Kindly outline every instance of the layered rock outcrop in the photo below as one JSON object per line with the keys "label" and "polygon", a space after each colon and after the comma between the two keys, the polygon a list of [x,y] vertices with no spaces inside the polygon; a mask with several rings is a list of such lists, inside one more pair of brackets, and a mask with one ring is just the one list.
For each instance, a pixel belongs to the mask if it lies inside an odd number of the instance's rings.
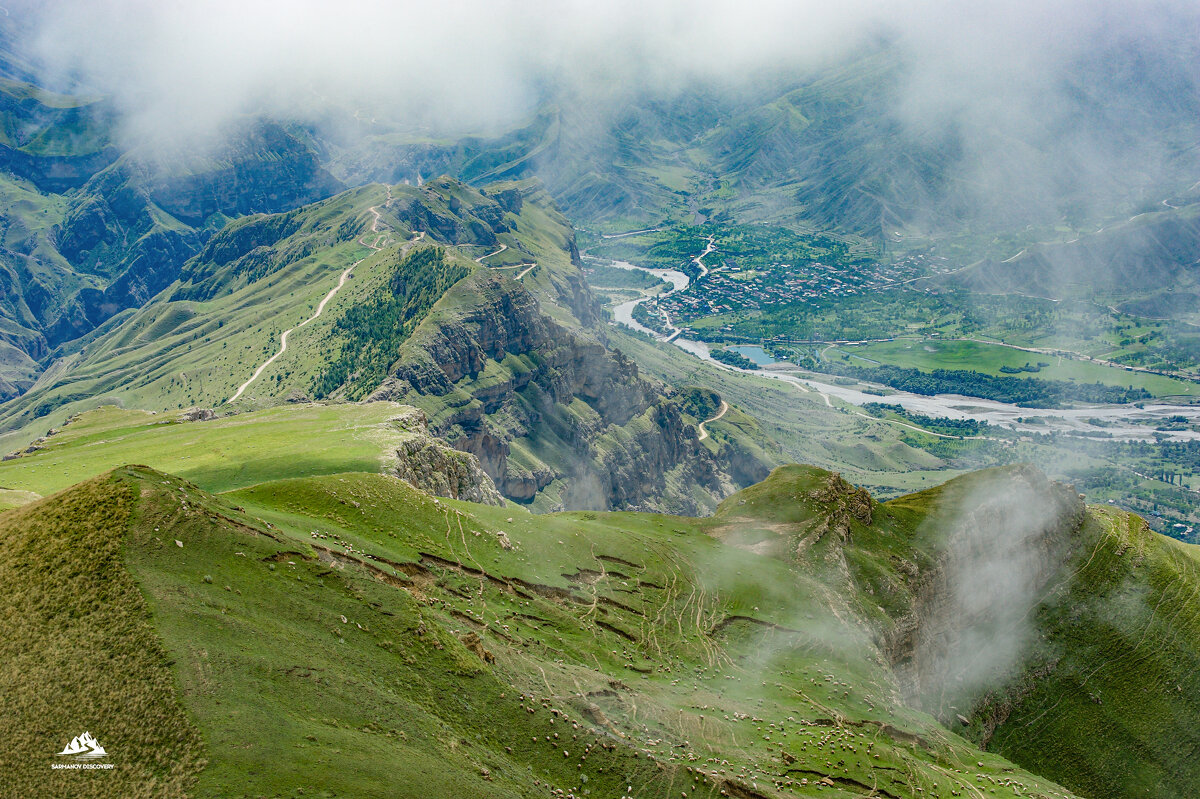
{"label": "layered rock outcrop", "polygon": [[417,436],[402,443],[397,449],[395,474],[415,487],[433,495],[491,505],[503,505],[504,501],[490,477],[483,471],[478,460],[471,454],[450,448],[440,441],[426,434]]}
{"label": "layered rock outcrop", "polygon": [[389,399],[429,409],[432,432],[448,439],[457,449],[474,454],[504,496],[527,503],[557,480],[562,484],[553,507],[649,507],[687,512],[703,511],[694,501],[672,495],[666,483],[670,473],[684,471],[687,481],[719,494],[728,482],[712,455],[699,445],[696,433],[661,387],[641,377],[635,364],[619,352],[611,351],[584,330],[567,328],[543,313],[536,298],[518,283],[482,269],[455,286],[432,315],[404,345],[390,376],[370,399]]}
{"label": "layered rock outcrop", "polygon": [[391,421],[412,435],[397,446],[389,468],[395,475],[417,488],[433,495],[491,505],[504,505],[504,500],[491,479],[473,454],[452,448],[429,434],[427,418],[421,410],[415,410]]}

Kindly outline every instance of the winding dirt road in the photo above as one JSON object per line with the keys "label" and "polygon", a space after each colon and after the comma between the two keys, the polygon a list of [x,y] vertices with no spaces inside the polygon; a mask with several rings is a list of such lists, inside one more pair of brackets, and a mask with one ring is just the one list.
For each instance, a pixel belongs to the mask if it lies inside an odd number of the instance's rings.
{"label": "winding dirt road", "polygon": [[[288,337],[293,331],[305,326],[321,316],[326,306],[346,283],[355,267],[369,256],[365,256],[344,269],[337,284],[332,288],[319,303],[313,314],[298,325],[283,332],[280,337],[280,349],[260,365],[248,380],[244,382],[230,398],[226,400],[226,404],[231,403],[238,399],[244,392],[263,372],[267,367],[287,351]],[[388,234],[384,234],[376,238],[373,244],[366,243],[365,236],[359,238],[358,243],[376,252],[384,248]],[[374,216],[370,231],[372,233],[380,233],[381,214],[378,206],[373,206],[368,209]],[[391,189],[387,186],[387,198],[382,207],[388,207],[392,201]],[[413,245],[424,238],[425,232],[421,231],[408,244]]]}
{"label": "winding dirt road", "polygon": [[[536,262],[532,263],[523,263],[511,265],[494,267],[487,267],[496,270],[510,269],[521,270],[514,276],[514,280],[520,280],[537,266]],[[508,244],[501,243],[499,248],[475,259],[475,262],[484,266],[483,261],[508,249]]]}
{"label": "winding dirt road", "polygon": [[705,250],[699,255],[692,259],[695,264],[699,267],[701,273],[697,279],[697,283],[701,279],[708,275],[709,271],[708,267],[701,260],[716,249],[714,236],[709,236]]}
{"label": "winding dirt road", "polygon": [[492,252],[486,254],[475,259],[475,262],[481,264],[486,259],[490,257],[501,253],[508,249],[508,244],[501,243],[499,248]]}
{"label": "winding dirt road", "polygon": [[699,423],[698,427],[699,433],[698,440],[702,441],[708,438],[709,434],[705,426],[706,424],[719,420],[726,414],[729,409],[729,404],[722,399],[720,409],[716,415]]}

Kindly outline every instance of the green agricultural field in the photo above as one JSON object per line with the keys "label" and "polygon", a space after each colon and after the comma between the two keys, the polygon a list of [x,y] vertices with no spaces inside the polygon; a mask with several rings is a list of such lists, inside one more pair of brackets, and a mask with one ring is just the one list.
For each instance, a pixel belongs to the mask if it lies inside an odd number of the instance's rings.
{"label": "green agricultural field", "polygon": [[1020,368],[1026,365],[1036,369],[1039,362],[1049,364],[1039,370],[1031,372],[1010,373],[1005,376],[1040,378],[1146,389],[1156,397],[1200,397],[1200,383],[1133,371],[1082,360],[1021,350],[996,344],[938,339],[911,339],[899,338],[893,341],[839,346],[824,351],[824,358],[832,359],[846,353],[859,365],[887,364],[926,371],[937,369],[965,369],[998,376],[1005,374],[1000,367]]}

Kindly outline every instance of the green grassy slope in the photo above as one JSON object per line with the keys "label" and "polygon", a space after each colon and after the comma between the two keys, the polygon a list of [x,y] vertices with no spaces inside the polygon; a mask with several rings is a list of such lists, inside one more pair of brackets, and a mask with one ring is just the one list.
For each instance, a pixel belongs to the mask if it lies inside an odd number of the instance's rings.
{"label": "green grassy slope", "polygon": [[0,329],[3,339],[0,348],[0,398],[8,399],[29,388],[42,370],[38,362],[49,351],[40,330],[54,310],[46,295],[69,295],[98,283],[94,278],[72,270],[54,246],[54,229],[62,220],[68,206],[64,196],[44,193],[28,181],[0,171],[0,214],[5,222],[0,238],[0,281],[5,286],[4,299],[0,304]]}
{"label": "green grassy slope", "polygon": [[[496,187],[495,194],[522,213],[505,219],[504,206],[454,181],[435,181],[423,188],[366,186],[288,213],[252,216],[230,223],[184,268],[177,283],[143,307],[117,317],[86,338],[72,343],[33,389],[0,410],[0,426],[12,433],[30,425],[56,424],[71,413],[108,403],[153,410],[220,405],[279,348],[279,334],[309,318],[352,263],[362,261],[322,315],[289,337],[289,351],[269,367],[246,391],[246,406],[269,404],[287,396],[321,393],[328,364],[340,357],[338,324],[350,310],[387,292],[413,234],[425,232],[430,242],[462,245],[463,251],[452,256],[454,263],[474,267],[467,258],[497,248],[494,231],[472,213],[485,214],[520,262],[536,261],[540,266],[522,281],[544,299],[546,311],[576,325],[570,307],[551,301],[571,291],[562,272],[571,271],[569,225],[552,209],[539,207],[534,189],[523,189],[534,200],[522,203],[519,189],[512,184]],[[32,437],[28,430],[8,437],[14,442]],[[382,214],[376,224],[370,207]]]}
{"label": "green grassy slope", "polygon": [[[1181,796],[1198,784],[1190,763],[1197,631],[1197,562],[1190,550],[1148,532],[1137,518],[1107,508],[1083,511],[1072,493],[1026,470],[984,472],[884,504],[817,468],[789,467],[727,500],[710,520],[632,513],[542,515],[431,498],[393,478],[356,472],[271,481],[216,497],[183,480],[140,468],[126,470],[0,516],[8,568],[19,568],[34,544],[23,539],[98,501],[108,542],[124,540],[124,561],[140,587],[209,761],[191,792],[197,796],[298,795],[301,788],[356,795],[528,795],[555,787],[578,795],[799,796],[1068,796],[1051,778],[1087,796]],[[993,664],[985,689],[956,694],[953,710],[912,685],[962,677],[952,666],[921,660],[922,636],[961,636],[928,594],[952,567],[963,512],[988,514],[986,497],[1023,487],[1033,492],[1022,505],[1048,501],[1053,521],[1029,539],[1047,553],[1045,578],[1029,601],[1030,636],[1012,661]],[[124,634],[125,627],[96,617],[95,636]],[[94,496],[99,488],[120,499],[115,513]],[[52,608],[61,589],[52,581],[39,589]],[[987,617],[962,613],[983,629],[999,631]]]}
{"label": "green grassy slope", "polygon": [[871,623],[910,703],[934,713],[949,729],[1087,796],[1186,796],[1195,792],[1200,776],[1191,754],[1200,743],[1194,725],[1200,638],[1200,607],[1196,602],[1200,562],[1196,549],[1151,532],[1141,518],[1109,507],[1084,508],[1070,489],[1046,484],[1040,473],[1020,468],[976,472],[931,490],[875,505],[863,494],[808,467],[789,467],[725,502],[714,520],[736,544],[850,575],[859,614]]}
{"label": "green grassy slope", "polygon": [[[279,347],[279,333],[307,319],[350,264],[373,253],[356,240],[372,224],[368,207],[385,201],[383,187],[366,187],[286,215],[238,221],[209,241],[204,252],[184,271],[182,281],[142,308],[112,320],[92,336],[74,344],[31,391],[4,407],[1,426],[17,432],[31,424],[58,424],[70,414],[108,403],[159,411],[196,405],[219,406]],[[338,301],[351,300],[369,284],[376,258],[366,263]],[[285,392],[294,386],[278,389],[277,371],[259,377],[262,385]],[[299,333],[291,345],[297,354],[309,352],[310,344]],[[320,367],[301,356],[297,363],[310,371]],[[278,369],[298,368],[286,361],[278,364]]]}
{"label": "green grassy slope", "polygon": [[[249,216],[227,223],[182,270],[177,281],[139,310],[127,312],[66,349],[32,389],[0,409],[0,445],[15,451],[73,415],[107,405],[161,412],[197,406],[242,411],[307,400],[395,399],[423,408],[433,422],[433,432],[476,455],[504,493],[543,508],[637,506],[693,512],[711,508],[721,496],[766,474],[758,444],[736,453],[740,463],[729,462],[745,424],[727,429],[722,448],[699,447],[671,400],[659,385],[640,379],[636,367],[607,350],[591,294],[580,272],[572,229],[536,182],[494,184],[481,191],[450,179],[435,179],[421,186],[366,186],[287,213]],[[62,476],[76,480],[96,472],[87,455]],[[7,488],[38,491],[26,481]]]}
{"label": "green grassy slope", "polygon": [[[1088,529],[1090,549],[1082,551],[1073,564],[1074,577],[1040,608],[1039,626],[1053,646],[1043,647],[1014,686],[988,695],[980,711],[999,724],[987,745],[1039,772],[1054,776],[1087,796],[1181,796],[1194,794],[1200,773],[1194,754],[1200,743],[1193,722],[1200,714],[1200,611],[1196,587],[1200,578],[1200,555],[1195,546],[1172,541],[1149,531],[1140,518],[1096,508],[1096,523]],[[1086,741],[1078,733],[1088,731]]]}
{"label": "green grassy slope", "polygon": [[[105,479],[129,497],[129,507],[106,530],[141,590],[178,681],[180,696],[203,741],[207,762],[190,795],[518,796],[560,791],[580,796],[915,796],[1069,796],[1067,792],[969,744],[898,701],[896,684],[863,623],[854,621],[855,598],[843,579],[716,540],[734,513],[712,522],[658,515],[580,513],[548,516],[432,499],[391,478],[360,473],[277,481],[216,498],[179,479],[137,467]],[[771,527],[798,517],[776,512],[791,499],[776,482],[727,504]],[[7,514],[57,513],[80,488]],[[101,737],[113,754],[121,750],[124,732]],[[810,469],[801,478],[820,486],[826,476]],[[36,771],[48,785],[57,774]]]}
{"label": "green grassy slope", "polygon": [[[0,794],[15,797],[184,797],[204,763],[200,736],[181,703],[175,661],[156,632],[150,608],[126,565],[124,535],[138,502],[136,486],[127,479],[108,475],[79,485],[62,495],[0,515],[0,578],[5,590],[0,605],[0,694],[6,741],[0,760],[5,775]],[[72,759],[54,755],[84,731],[90,731],[118,764],[112,771],[51,771],[51,764]]]}
{"label": "green grassy slope", "polygon": [[398,443],[412,436],[412,409],[389,401],[363,404],[289,405],[202,421],[188,421],[180,414],[125,410],[110,405],[84,413],[37,444],[38,450],[0,463],[0,485],[12,492],[27,492],[25,500],[50,494],[133,461],[182,476],[210,491],[227,491],[272,479],[348,471],[381,471],[394,457]]}
{"label": "green grassy slope", "polygon": [[0,311],[6,344],[37,365],[13,370],[11,352],[0,363],[0,397],[8,398],[25,389],[48,363],[51,349],[89,335],[122,312],[141,307],[179,277],[180,268],[228,218],[255,212],[286,211],[344,188],[319,165],[315,150],[280,125],[264,121],[232,127],[221,144],[168,154],[143,149],[123,150],[115,136],[117,107],[106,101],[55,94],[23,82],[0,79],[0,214],[6,222],[0,235]]}
{"label": "green grassy slope", "polygon": [[80,157],[95,153],[110,145],[114,109],[96,99],[58,94],[25,82],[0,78],[0,145],[34,156]]}
{"label": "green grassy slope", "polygon": [[1099,229],[1083,231],[1068,242],[1051,241],[1032,245],[1009,262],[991,258],[945,280],[948,284],[988,293],[1010,293],[1062,299],[1083,298],[1139,316],[1184,320],[1194,325],[1198,319],[1196,307],[1200,292],[1195,276],[1193,254],[1200,243],[1200,205],[1185,194],[1186,199],[1152,201],[1138,206],[1131,217],[1109,221]]}

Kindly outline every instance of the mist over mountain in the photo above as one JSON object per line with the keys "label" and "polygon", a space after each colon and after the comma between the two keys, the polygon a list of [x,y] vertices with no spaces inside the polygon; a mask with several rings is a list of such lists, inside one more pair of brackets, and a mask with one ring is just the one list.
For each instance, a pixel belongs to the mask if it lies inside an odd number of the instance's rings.
{"label": "mist over mountain", "polygon": [[[210,3],[199,6],[121,1],[28,6],[34,54],[48,77],[111,97],[122,115],[118,133],[127,146],[189,149],[218,141],[232,124],[262,114],[302,123],[353,148],[365,141],[423,139],[427,144],[524,128],[529,115],[551,106],[557,125],[552,146],[523,153],[531,171],[558,177],[569,206],[587,207],[574,193],[581,172],[614,168],[650,142],[638,128],[683,145],[735,136],[747,125],[775,125],[773,146],[799,181],[819,182],[838,166],[823,160],[831,126],[849,140],[841,144],[860,192],[880,192],[887,208],[851,210],[843,225],[878,225],[876,212],[938,227],[950,219],[998,214],[1013,221],[1086,213],[1118,199],[1133,203],[1152,189],[1187,190],[1179,174],[1194,172],[1200,18],[1194,4],[1183,2],[950,3],[946,2],[854,3],[697,2],[688,4],[484,3],[427,4],[356,2],[332,12],[324,3]],[[761,116],[779,97],[792,97],[809,124],[789,132]],[[881,165],[870,150],[881,140],[900,144],[904,165]],[[758,167],[741,177],[748,184],[780,181],[767,152]],[[836,72],[875,53],[873,70],[841,79]],[[821,217],[837,218],[837,212],[801,187]],[[635,152],[612,151],[629,135]]]}

